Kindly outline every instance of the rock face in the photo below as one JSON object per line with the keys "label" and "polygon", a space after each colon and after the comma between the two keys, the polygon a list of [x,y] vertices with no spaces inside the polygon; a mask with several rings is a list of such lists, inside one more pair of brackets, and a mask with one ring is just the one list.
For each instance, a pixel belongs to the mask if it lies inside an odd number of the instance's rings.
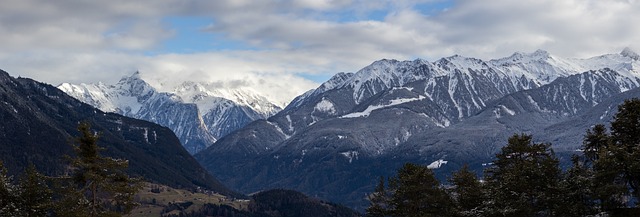
{"label": "rock face", "polygon": [[141,176],[147,181],[183,188],[205,188],[229,195],[238,195],[225,187],[205,170],[181,145],[178,139],[170,129],[150,122],[135,119],[112,113],[105,113],[66,94],[55,87],[25,78],[12,78],[5,72],[0,70],[0,121],[4,124],[0,125],[0,158],[8,169],[14,174],[23,169],[31,162],[43,173],[51,175],[64,173],[67,164],[62,156],[72,154],[71,138],[76,137],[78,122],[88,121],[94,130],[101,133],[98,145],[105,148],[104,155],[129,160],[129,173],[136,176]]}
{"label": "rock face", "polygon": [[[558,130],[564,123],[587,113],[620,94],[638,87],[640,83],[639,61],[631,50],[626,49],[622,53],[604,55],[587,59],[564,59],[540,50],[530,53],[517,53],[505,58],[488,61],[458,56],[443,58],[433,62],[421,60],[408,61],[386,60],[377,61],[355,73],[340,73],[318,87],[294,99],[284,110],[265,120],[258,120],[218,140],[216,144],[197,154],[195,158],[232,188],[248,192],[271,188],[289,188],[359,208],[366,204],[364,195],[372,190],[379,175],[389,176],[406,161],[427,164],[442,162],[436,172],[442,176],[466,163],[479,171],[484,163],[489,162],[510,135],[523,132],[534,134],[534,138],[549,139],[557,148],[567,151],[574,150],[581,142],[580,136],[586,129]],[[561,140],[559,133],[572,132],[578,134],[576,143]]]}
{"label": "rock face", "polygon": [[178,137],[185,148],[192,154],[204,149],[214,143],[219,138],[255,120],[264,119],[282,110],[265,98],[250,90],[239,89],[233,90],[219,90],[210,88],[205,84],[190,82],[186,82],[178,86],[172,93],[159,92],[141,78],[140,73],[136,72],[132,76],[123,78],[115,85],[95,84],[81,84],[77,85],[65,83],[57,87],[70,95],[105,112],[112,112],[139,119],[150,121],[172,129]]}

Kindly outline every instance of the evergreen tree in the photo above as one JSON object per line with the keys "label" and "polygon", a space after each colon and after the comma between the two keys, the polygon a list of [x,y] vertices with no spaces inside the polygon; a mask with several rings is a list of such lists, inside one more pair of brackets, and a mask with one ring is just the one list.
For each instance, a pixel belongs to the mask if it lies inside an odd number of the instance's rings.
{"label": "evergreen tree", "polygon": [[596,162],[599,158],[600,152],[605,149],[609,147],[611,143],[611,140],[606,130],[605,126],[601,124],[597,124],[592,129],[588,129],[585,136],[583,143],[583,150],[585,158],[585,162],[588,166],[592,166],[594,162]]}
{"label": "evergreen tree", "polygon": [[601,211],[610,212],[617,209],[626,207],[629,200],[627,197],[633,195],[637,201],[640,197],[640,189],[638,189],[640,184],[640,158],[640,100],[634,98],[626,101],[618,107],[618,112],[611,123],[611,136],[607,133],[604,125],[598,125],[594,126],[593,130],[588,130],[583,144],[586,166],[590,165],[593,172],[593,192],[600,207]]}
{"label": "evergreen tree", "polygon": [[528,135],[518,135],[516,134],[508,139],[508,143],[496,156],[493,166],[486,171],[486,178],[493,204],[491,209],[496,215],[505,216],[548,216],[553,215],[559,187],[559,183],[561,172],[559,168],[559,163],[554,153],[550,148],[550,144],[532,144],[532,137]]}
{"label": "evergreen tree", "polygon": [[582,216],[593,215],[598,213],[595,202],[595,196],[593,191],[594,187],[592,179],[593,175],[593,171],[585,165],[585,162],[575,155],[572,158],[572,166],[566,173],[563,180],[561,181],[560,188],[561,188],[559,202],[556,206],[556,216],[565,216],[569,217],[576,216]]}
{"label": "evergreen tree", "polygon": [[482,185],[475,174],[467,167],[469,166],[465,164],[459,171],[455,172],[449,180],[449,182],[453,185],[451,190],[457,210],[458,216],[479,216],[482,211],[482,206],[485,200],[485,193]]}
{"label": "evergreen tree", "polygon": [[99,147],[97,143],[99,136],[91,131],[88,123],[84,122],[79,125],[78,129],[80,136],[76,138],[77,146],[73,146],[77,157],[71,159],[71,175],[66,179],[67,183],[60,188],[62,195],[59,202],[62,206],[57,207],[57,214],[64,216],[116,216],[130,212],[136,205],[132,198],[139,188],[139,180],[131,178],[123,171],[128,167],[128,161],[101,156],[100,151],[104,149]]}
{"label": "evergreen tree", "polygon": [[16,186],[12,182],[12,177],[8,175],[8,172],[3,163],[0,159],[0,217],[12,217],[17,215],[19,210],[17,209],[19,208],[17,199],[16,194],[17,190]]}
{"label": "evergreen tree", "polygon": [[628,187],[632,189],[632,194],[638,199],[640,199],[640,159],[640,133],[640,99],[634,98],[625,101],[623,104],[618,107],[618,112],[615,116],[613,121],[611,124],[611,136],[613,144],[617,146],[615,151],[619,154],[616,158],[621,166],[623,179],[627,182]]}
{"label": "evergreen tree", "polygon": [[46,216],[52,205],[52,191],[46,183],[46,177],[37,171],[34,165],[30,164],[23,175],[20,180],[20,189],[18,195],[21,213],[21,216],[31,217]]}
{"label": "evergreen tree", "polygon": [[398,171],[396,176],[391,178],[389,182],[390,192],[393,192],[389,202],[391,216],[406,217],[451,216],[453,211],[453,205],[451,199],[435,177],[432,171],[425,166],[407,163]]}
{"label": "evergreen tree", "polygon": [[624,197],[627,192],[626,182],[622,173],[624,166],[624,151],[620,146],[610,145],[599,150],[592,167],[593,175],[592,179],[593,185],[593,192],[600,206],[601,211],[610,211],[619,208],[625,207],[625,202]]}
{"label": "evergreen tree", "polygon": [[387,192],[385,186],[385,180],[383,176],[381,176],[377,185],[374,192],[369,196],[370,206],[366,210],[366,216],[371,217],[383,217],[388,215],[388,204],[389,200]]}
{"label": "evergreen tree", "polygon": [[591,173],[590,179],[593,196],[599,206],[600,211],[609,211],[624,206],[623,196],[627,190],[626,189],[622,175],[622,164],[619,159],[623,153],[621,149],[613,144],[613,138],[608,133],[604,125],[599,124],[587,130],[583,143],[584,159],[586,169]]}

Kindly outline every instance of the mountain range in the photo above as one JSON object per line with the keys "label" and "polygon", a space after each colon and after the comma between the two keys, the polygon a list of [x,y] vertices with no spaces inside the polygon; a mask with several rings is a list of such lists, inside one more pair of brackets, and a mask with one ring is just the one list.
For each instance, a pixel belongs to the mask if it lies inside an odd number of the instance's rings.
{"label": "mountain range", "polygon": [[551,142],[562,159],[574,153],[580,147],[585,130],[594,124],[608,122],[622,99],[639,96],[640,76],[640,56],[628,48],[619,53],[603,55],[586,59],[562,58],[541,50],[530,53],[516,53],[507,57],[487,61],[455,55],[431,62],[419,59],[411,61],[379,60],[354,73],[339,73],[318,87],[299,96],[280,112],[266,119],[254,121],[244,127],[218,139],[216,143],[194,156],[200,163],[230,187],[247,193],[272,188],[288,188],[361,209],[366,205],[366,194],[372,191],[378,176],[389,176],[406,161],[430,165],[442,179],[465,163],[479,172],[506,143],[506,139],[515,133],[528,133],[541,142]]}
{"label": "mountain range", "polygon": [[207,83],[185,82],[178,86],[171,92],[162,92],[153,87],[141,77],[140,71],[130,76],[125,77],[115,84],[107,85],[102,83],[92,84],[76,84],[64,83],[58,86],[59,89],[76,98],[105,112],[112,112],[139,119],[150,121],[167,127],[173,130],[189,153],[194,154],[214,143],[219,138],[255,120],[264,119],[278,112],[281,108],[253,90],[247,88],[227,89],[221,89]]}
{"label": "mountain range", "polygon": [[564,163],[580,148],[585,130],[597,123],[608,123],[624,99],[640,96],[640,55],[627,48],[616,54],[608,54],[585,59],[563,58],[542,50],[529,53],[517,53],[500,59],[484,60],[456,55],[432,61],[419,59],[411,61],[379,60],[354,73],[339,73],[318,87],[297,97],[283,109],[252,90],[224,90],[205,83],[186,82],[169,92],[158,91],[142,79],[138,72],[113,85],[95,84],[62,84],[58,88],[81,100],[102,110],[151,121],[167,127],[176,132],[182,143],[203,166],[228,186],[245,194],[275,188],[294,189],[316,197],[342,203],[361,210],[366,206],[366,194],[371,192],[378,176],[391,176],[405,161],[429,165],[441,180],[466,163],[479,174],[506,142],[507,138],[516,133],[532,134],[537,142],[550,142]]}
{"label": "mountain range", "polygon": [[0,122],[0,159],[11,174],[16,174],[32,163],[45,175],[60,175],[67,171],[64,155],[74,155],[71,146],[74,137],[78,136],[77,127],[80,122],[90,122],[92,130],[101,133],[97,144],[105,149],[103,154],[110,157],[129,160],[128,172],[132,175],[142,177],[145,181],[188,189],[204,188],[230,196],[242,196],[225,187],[201,166],[181,145],[174,133],[169,129],[150,122],[135,119],[112,113],[105,113],[66,94],[55,87],[26,78],[14,78],[4,71],[0,70]]}

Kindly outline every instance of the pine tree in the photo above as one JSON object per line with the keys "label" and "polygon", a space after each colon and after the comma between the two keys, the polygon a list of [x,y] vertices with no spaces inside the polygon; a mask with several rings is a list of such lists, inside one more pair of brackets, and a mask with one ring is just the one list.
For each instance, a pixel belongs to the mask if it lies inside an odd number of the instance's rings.
{"label": "pine tree", "polygon": [[391,216],[415,217],[436,216],[451,216],[453,211],[453,204],[447,192],[441,187],[439,182],[435,177],[432,171],[425,166],[407,163],[398,171],[396,176],[391,178],[389,182],[390,191],[393,192],[389,202]]}
{"label": "pine tree", "polygon": [[588,129],[585,136],[583,143],[583,150],[585,158],[585,162],[588,166],[592,166],[594,162],[598,160],[601,151],[609,147],[611,143],[611,139],[608,134],[604,125],[600,124],[596,124],[592,129]]}
{"label": "pine tree", "polygon": [[92,132],[88,123],[84,122],[79,125],[78,129],[80,136],[76,138],[77,146],[73,146],[77,157],[70,159],[71,174],[66,180],[69,182],[61,187],[63,195],[59,202],[63,205],[57,209],[58,215],[71,216],[115,216],[128,213],[137,205],[133,201],[133,197],[139,188],[139,181],[128,176],[124,171],[128,166],[128,161],[101,156],[100,151],[105,150],[97,145],[99,135]]}
{"label": "pine tree", "polygon": [[555,156],[554,152],[550,149],[550,144],[532,144],[532,137],[524,134],[518,135],[516,134],[508,139],[508,143],[496,156],[493,166],[486,171],[486,178],[493,204],[492,210],[496,215],[507,216],[526,216],[553,215],[554,209],[553,204],[556,202],[559,182],[561,173],[558,160]]}
{"label": "pine tree", "polygon": [[381,176],[377,185],[374,192],[369,196],[370,206],[366,210],[366,217],[383,217],[388,215],[388,204],[389,200],[387,192],[385,186],[385,180],[383,176]]}
{"label": "pine tree", "polygon": [[596,209],[595,196],[593,191],[594,187],[592,177],[593,179],[593,171],[585,165],[584,160],[581,160],[579,156],[574,155],[572,158],[572,166],[566,173],[560,184],[560,196],[555,215],[558,216],[565,216],[569,217],[576,216],[585,216],[597,214],[598,210]]}
{"label": "pine tree", "polygon": [[18,209],[19,207],[16,194],[17,190],[16,186],[12,182],[12,177],[8,175],[8,172],[3,163],[0,159],[0,217],[12,217],[17,215],[19,211]]}
{"label": "pine tree", "polygon": [[628,190],[622,173],[624,165],[623,161],[624,151],[621,147],[614,144],[613,139],[606,131],[603,125],[597,125],[587,131],[583,144],[585,160],[585,166],[591,173],[592,191],[594,198],[599,206],[600,211],[610,211],[615,209],[624,207],[624,196]]}
{"label": "pine tree", "polygon": [[622,167],[622,175],[627,183],[636,199],[640,199],[640,161],[637,159],[640,159],[640,99],[634,98],[625,101],[623,104],[618,107],[618,112],[615,116],[613,121],[611,124],[611,137],[613,142],[620,150],[616,150],[620,155],[616,157]]}
{"label": "pine tree", "polygon": [[20,188],[18,196],[21,212],[21,216],[30,217],[46,216],[52,206],[52,191],[46,183],[46,177],[37,171],[34,165],[30,164],[23,175],[20,180]]}
{"label": "pine tree", "polygon": [[482,185],[475,174],[469,169],[468,165],[465,164],[459,171],[455,172],[449,180],[449,182],[453,185],[451,190],[457,210],[458,216],[478,216],[481,214],[483,202],[485,201],[485,193]]}
{"label": "pine tree", "polygon": [[629,200],[627,197],[633,195],[636,201],[640,198],[640,154],[640,100],[635,98],[626,101],[618,107],[618,112],[611,123],[611,135],[607,133],[604,125],[596,125],[593,129],[587,131],[583,145],[587,166],[591,165],[591,169],[593,172],[593,192],[600,207],[601,211],[610,212],[617,209],[626,207]]}

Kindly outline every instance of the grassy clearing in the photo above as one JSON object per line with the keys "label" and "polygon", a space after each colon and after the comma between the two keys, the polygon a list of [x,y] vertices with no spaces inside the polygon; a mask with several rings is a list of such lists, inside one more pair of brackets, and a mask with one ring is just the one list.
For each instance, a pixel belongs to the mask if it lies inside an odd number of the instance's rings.
{"label": "grassy clearing", "polygon": [[135,195],[135,200],[142,205],[135,208],[128,216],[139,216],[143,217],[148,216],[161,216],[164,209],[171,209],[172,211],[164,214],[178,214],[182,211],[187,213],[199,209],[205,204],[209,203],[219,205],[228,205],[240,210],[245,210],[250,202],[247,200],[235,200],[216,193],[204,192],[192,192],[187,190],[171,188],[167,186],[149,183],[145,183],[143,189]]}

